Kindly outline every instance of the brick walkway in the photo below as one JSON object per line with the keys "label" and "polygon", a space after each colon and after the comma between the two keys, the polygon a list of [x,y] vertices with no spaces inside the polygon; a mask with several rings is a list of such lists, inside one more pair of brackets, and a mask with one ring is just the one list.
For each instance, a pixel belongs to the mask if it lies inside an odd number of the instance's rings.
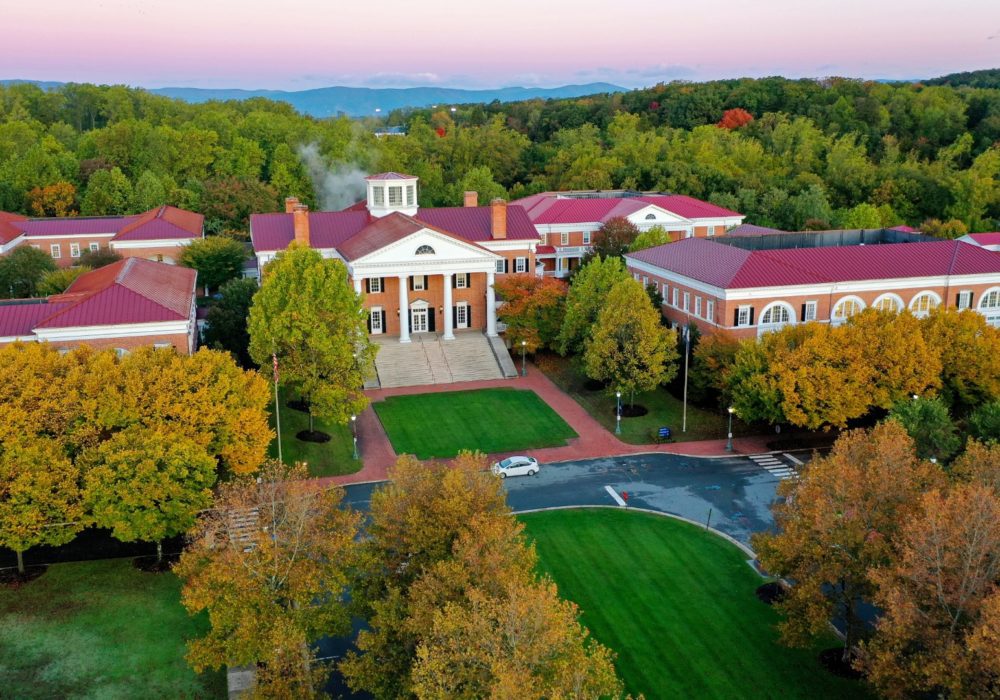
{"label": "brick walkway", "polygon": [[[566,446],[530,450],[531,455],[544,463],[653,452],[659,452],[707,457],[767,452],[767,437],[757,436],[734,439],[734,449],[732,453],[725,451],[726,439],[661,444],[635,445],[621,442],[573,399],[562,391],[536,367],[529,365],[528,376],[514,379],[502,379],[371,390],[365,392],[373,404],[390,396],[420,394],[502,387],[532,390],[569,424],[579,437],[571,439]],[[395,462],[396,455],[374,410],[370,405],[359,417],[359,448],[364,464],[363,470],[353,474],[330,478],[331,482],[344,484],[386,480],[388,468]],[[515,453],[500,453],[490,458],[502,458]]]}

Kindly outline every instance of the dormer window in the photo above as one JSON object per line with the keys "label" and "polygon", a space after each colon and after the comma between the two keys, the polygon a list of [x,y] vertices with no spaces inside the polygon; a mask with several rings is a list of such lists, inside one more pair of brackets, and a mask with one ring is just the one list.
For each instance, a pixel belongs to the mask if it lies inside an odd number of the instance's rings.
{"label": "dormer window", "polygon": [[372,188],[373,199],[373,203],[377,206],[384,206],[384,188],[380,186],[376,186]]}
{"label": "dormer window", "polygon": [[420,245],[414,254],[418,255],[435,254],[434,250],[431,246],[427,245]]}
{"label": "dormer window", "polygon": [[415,206],[415,185],[408,185],[406,188],[406,202],[407,206]]}
{"label": "dormer window", "polygon": [[392,186],[388,187],[389,193],[388,201],[390,206],[401,206],[403,203],[402,190],[402,186]]}

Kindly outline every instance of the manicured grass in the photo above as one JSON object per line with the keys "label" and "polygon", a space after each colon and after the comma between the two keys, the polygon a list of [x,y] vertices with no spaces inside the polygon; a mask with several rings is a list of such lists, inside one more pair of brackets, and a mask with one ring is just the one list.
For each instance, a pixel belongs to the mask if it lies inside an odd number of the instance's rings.
{"label": "manicured grass", "polygon": [[[649,411],[645,416],[622,418],[620,440],[632,444],[646,444],[654,442],[658,428],[665,426],[670,428],[674,441],[726,439],[729,417],[695,407],[689,401],[687,409],[687,432],[682,432],[683,402],[663,387],[653,391],[635,394],[635,403],[645,406]],[[564,358],[557,355],[545,354],[536,358],[537,364],[553,382],[580,404],[588,413],[610,431],[614,431],[616,400],[615,396],[604,391],[588,389],[586,385],[587,379],[574,366],[571,358]],[[740,421],[734,419],[734,435],[746,434],[747,430]],[[628,397],[623,396],[623,403],[627,403]]]}
{"label": "manicured grass", "polygon": [[184,660],[186,640],[200,636],[208,625],[207,616],[190,617],[179,602],[180,581],[171,573],[149,574],[135,569],[127,559],[52,565],[44,575],[20,589],[0,588],[0,697],[32,698],[225,698],[226,688],[224,671],[195,674]]}
{"label": "manicured grass", "polygon": [[373,405],[397,454],[410,453],[421,459],[452,457],[464,449],[493,453],[562,445],[576,434],[569,425],[532,391],[500,388],[390,397]]}
{"label": "manicured grass", "polygon": [[[353,444],[350,426],[328,423],[317,419],[313,422],[315,429],[331,435],[331,441],[324,443],[307,442],[297,439],[296,434],[309,428],[309,417],[307,413],[289,408],[286,404],[289,398],[282,389],[280,409],[282,444],[282,456],[286,464],[306,461],[310,475],[316,477],[351,474],[361,470],[362,461],[353,459]],[[269,453],[270,457],[278,457],[277,439],[270,444]],[[272,401],[270,421],[271,429],[275,429]]]}
{"label": "manicured grass", "polygon": [[777,613],[755,597],[754,590],[764,581],[745,563],[746,555],[732,544],[695,526],[659,516],[609,509],[580,509],[520,515],[536,545],[542,568],[554,578],[562,596],[580,605],[583,622],[598,640],[618,653],[616,666],[629,692],[651,698],[856,698],[869,696],[866,685],[838,678],[825,670],[816,659],[820,649],[838,645],[835,636],[813,649],[790,649],[777,644]]}

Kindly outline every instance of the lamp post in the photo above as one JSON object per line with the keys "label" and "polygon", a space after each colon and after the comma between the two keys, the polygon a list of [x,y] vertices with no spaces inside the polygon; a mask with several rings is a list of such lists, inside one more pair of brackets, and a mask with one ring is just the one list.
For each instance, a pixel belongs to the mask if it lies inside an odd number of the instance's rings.
{"label": "lamp post", "polygon": [[732,424],[733,416],[735,409],[731,406],[727,408],[729,416],[728,438],[727,440],[726,451],[733,452],[733,435]]}
{"label": "lamp post", "polygon": [[616,393],[616,425],[615,434],[619,436],[621,432],[620,428],[621,418],[621,392],[619,389]]}
{"label": "lamp post", "polygon": [[351,422],[353,445],[353,457],[356,461],[359,457],[358,448],[358,443],[356,422],[357,416],[352,414],[350,418]]}
{"label": "lamp post", "polygon": [[621,415],[619,412],[616,416],[616,425],[615,434],[620,436],[621,432],[620,426],[621,422]]}
{"label": "lamp post", "polygon": [[522,339],[521,343],[522,351],[522,377],[526,376],[526,341]]}

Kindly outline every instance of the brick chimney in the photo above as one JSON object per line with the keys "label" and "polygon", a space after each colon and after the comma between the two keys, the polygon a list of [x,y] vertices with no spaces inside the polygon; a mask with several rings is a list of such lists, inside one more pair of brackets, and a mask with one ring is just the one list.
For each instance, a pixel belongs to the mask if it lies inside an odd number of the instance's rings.
{"label": "brick chimney", "polygon": [[464,194],[464,207],[478,207],[478,193],[474,191],[465,191]]}
{"label": "brick chimney", "polygon": [[285,213],[293,213],[294,207],[300,203],[297,197],[290,196],[285,198]]}
{"label": "brick chimney", "polygon": [[507,235],[507,204],[505,200],[498,198],[492,200],[491,205],[491,233],[493,239],[506,239]]}
{"label": "brick chimney", "polygon": [[295,204],[293,208],[294,241],[310,247],[309,216],[308,206],[304,204]]}

